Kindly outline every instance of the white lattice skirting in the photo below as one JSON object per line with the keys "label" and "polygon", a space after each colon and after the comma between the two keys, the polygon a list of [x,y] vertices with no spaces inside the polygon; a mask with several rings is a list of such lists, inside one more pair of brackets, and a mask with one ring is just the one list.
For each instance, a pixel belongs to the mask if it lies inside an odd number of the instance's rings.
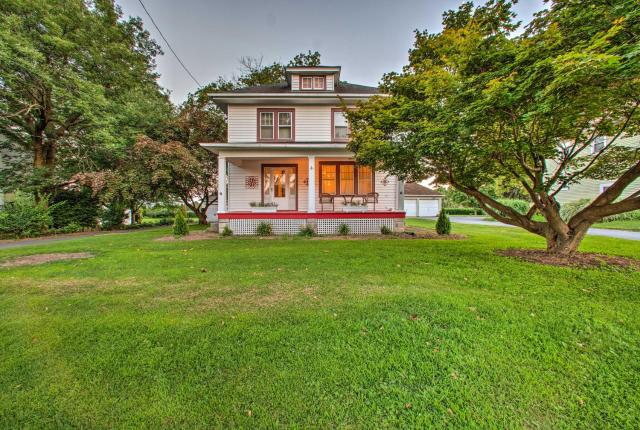
{"label": "white lattice skirting", "polygon": [[394,220],[386,218],[387,219],[321,219],[317,220],[317,234],[322,235],[331,235],[338,234],[339,225],[345,224],[348,226],[351,234],[379,234],[382,226],[385,226],[392,231],[394,231]]}
{"label": "white lattice skirting", "polygon": [[289,234],[293,235],[299,233],[301,228],[306,225],[306,219],[233,219],[229,221],[229,227],[232,231],[234,235],[255,235],[258,225],[263,222],[266,222],[272,225],[272,234]]}
{"label": "white lattice skirting", "polygon": [[[333,235],[338,234],[339,225],[346,224],[349,228],[351,234],[379,234],[383,225],[393,232],[395,229],[394,219],[388,218],[357,219],[345,218],[338,219],[319,219],[315,220],[315,229],[318,235]],[[255,235],[258,225],[263,222],[271,223],[273,234],[287,234],[294,235],[299,233],[300,229],[306,226],[308,220],[302,219],[230,219],[229,226],[234,235]]]}

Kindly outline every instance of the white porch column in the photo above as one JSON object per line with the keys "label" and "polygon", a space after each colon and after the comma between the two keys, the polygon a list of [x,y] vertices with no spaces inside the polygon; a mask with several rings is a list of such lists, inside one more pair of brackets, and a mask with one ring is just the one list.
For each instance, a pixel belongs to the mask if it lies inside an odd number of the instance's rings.
{"label": "white porch column", "polygon": [[226,204],[227,197],[226,176],[226,166],[227,168],[226,158],[218,155],[218,213],[223,213],[227,211]]}
{"label": "white porch column", "polygon": [[315,181],[316,176],[315,171],[315,156],[310,155],[308,158],[308,213],[316,213],[316,204]]}

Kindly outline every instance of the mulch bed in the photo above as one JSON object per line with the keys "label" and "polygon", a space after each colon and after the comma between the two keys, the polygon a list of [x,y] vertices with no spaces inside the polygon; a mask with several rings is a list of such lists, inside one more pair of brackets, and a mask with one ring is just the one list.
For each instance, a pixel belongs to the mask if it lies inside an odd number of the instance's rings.
{"label": "mulch bed", "polygon": [[[450,240],[457,240],[466,239],[467,236],[460,234],[438,235],[435,231],[416,227],[412,227],[404,232],[400,233],[386,235],[378,234],[369,234],[357,235],[353,234],[345,235],[330,235],[316,236],[309,239],[314,240],[361,240],[384,239],[427,239]],[[155,241],[163,242],[186,241],[192,241],[224,238],[217,233],[209,231],[198,231],[182,237],[166,236],[155,239]],[[272,235],[270,236],[228,236],[238,238],[247,238],[273,240],[284,237],[279,235]]]}
{"label": "mulch bed", "polygon": [[39,254],[17,257],[0,263],[0,267],[15,267],[31,265],[38,265],[56,261],[79,259],[94,258],[93,254],[85,252],[80,252],[76,253],[61,253]]}
{"label": "mulch bed", "polygon": [[509,248],[511,249],[496,250],[496,254],[518,259],[524,261],[540,264],[563,267],[592,268],[618,267],[619,268],[640,270],[640,260],[630,258],[592,253],[586,253],[578,252],[568,255],[547,253],[549,252],[543,250],[521,249]]}

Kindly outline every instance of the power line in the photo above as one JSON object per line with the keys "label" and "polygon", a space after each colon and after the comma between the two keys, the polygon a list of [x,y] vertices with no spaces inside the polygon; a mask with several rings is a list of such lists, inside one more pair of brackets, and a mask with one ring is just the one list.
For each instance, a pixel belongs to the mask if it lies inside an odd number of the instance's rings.
{"label": "power line", "polygon": [[199,87],[203,87],[202,86],[190,71],[179,57],[170,44],[152,17],[142,1],[143,0],[138,0],[144,10],[150,19],[152,23],[170,50],[181,65],[187,73]]}

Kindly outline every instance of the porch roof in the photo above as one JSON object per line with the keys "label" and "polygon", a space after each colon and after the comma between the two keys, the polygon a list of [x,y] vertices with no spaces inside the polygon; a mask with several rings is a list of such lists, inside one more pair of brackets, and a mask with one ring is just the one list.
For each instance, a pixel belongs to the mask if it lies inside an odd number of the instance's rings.
{"label": "porch roof", "polygon": [[216,142],[212,143],[200,143],[200,146],[216,154],[228,151],[240,151],[244,150],[257,151],[272,151],[276,152],[299,151],[311,151],[315,152],[322,151],[337,151],[346,155],[352,155],[352,153],[346,149],[346,143],[334,142],[300,142],[278,143],[247,142],[243,143],[227,143]]}
{"label": "porch roof", "polygon": [[268,213],[253,212],[247,211],[242,211],[238,212],[230,212],[218,213],[218,219],[386,219],[405,218],[405,211],[375,211],[353,212],[315,212],[293,211],[280,211]]}

